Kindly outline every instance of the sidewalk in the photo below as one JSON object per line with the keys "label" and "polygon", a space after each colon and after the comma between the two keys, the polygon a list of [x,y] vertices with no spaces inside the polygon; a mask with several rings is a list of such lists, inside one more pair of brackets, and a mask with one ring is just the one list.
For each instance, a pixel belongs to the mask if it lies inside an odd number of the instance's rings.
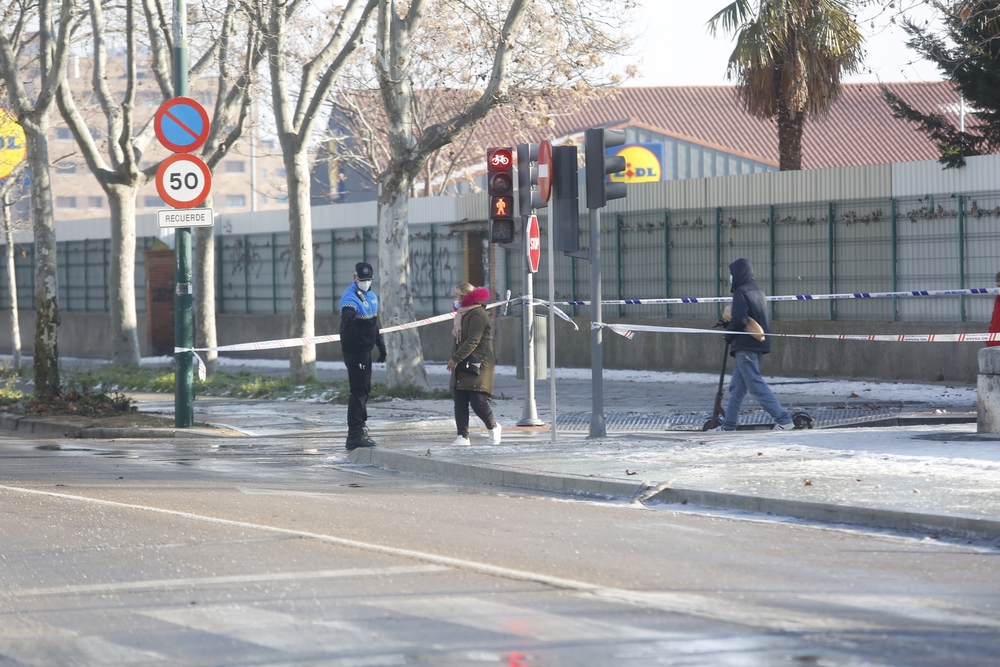
{"label": "sidewalk", "polygon": [[[708,374],[605,371],[604,415],[624,415],[628,419],[608,420],[608,437],[587,438],[591,402],[589,369],[558,369],[557,398],[559,416],[556,443],[549,432],[549,382],[540,380],[535,386],[538,416],[546,427],[516,428],[523,414],[524,382],[514,379],[512,367],[499,367],[495,385],[495,414],[504,428],[502,445],[488,445],[482,425],[473,417],[472,447],[450,447],[455,436],[452,403],[447,400],[370,402],[369,428],[380,447],[345,452],[346,406],[322,403],[201,398],[195,401],[195,419],[243,436],[318,440],[331,459],[443,477],[563,493],[693,505],[895,529],[1000,539],[1000,436],[976,435],[975,387],[866,381],[829,381],[812,378],[767,378],[785,407],[817,413],[850,413],[857,416],[894,414],[898,419],[929,423],[911,426],[836,428],[778,432],[762,430],[720,434],[690,430],[707,418],[719,377]],[[136,397],[140,411],[173,414],[173,396],[144,394]],[[266,372],[272,363],[222,360],[222,369]],[[342,363],[321,363],[317,373],[322,381],[347,377]],[[442,364],[427,364],[431,385],[446,388],[448,375]],[[688,417],[683,424],[666,418],[677,414]],[[376,367],[375,380],[382,381],[384,371]]]}

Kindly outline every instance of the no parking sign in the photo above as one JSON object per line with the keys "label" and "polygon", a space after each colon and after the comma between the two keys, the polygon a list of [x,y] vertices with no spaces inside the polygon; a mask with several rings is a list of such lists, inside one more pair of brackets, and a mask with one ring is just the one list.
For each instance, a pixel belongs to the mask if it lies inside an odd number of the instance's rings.
{"label": "no parking sign", "polygon": [[162,103],[155,115],[154,128],[157,138],[163,146],[176,153],[190,153],[201,147],[208,138],[210,126],[208,115],[203,106],[195,100],[187,97],[174,97]]}

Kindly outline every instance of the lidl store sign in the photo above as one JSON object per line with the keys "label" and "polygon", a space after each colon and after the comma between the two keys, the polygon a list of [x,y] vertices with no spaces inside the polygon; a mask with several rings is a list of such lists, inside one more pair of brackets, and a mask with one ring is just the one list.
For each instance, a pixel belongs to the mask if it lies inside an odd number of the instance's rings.
{"label": "lidl store sign", "polygon": [[26,156],[26,140],[24,130],[7,110],[0,108],[0,180],[5,179]]}
{"label": "lidl store sign", "polygon": [[628,144],[606,150],[608,156],[621,156],[625,158],[626,166],[625,171],[611,174],[608,177],[610,181],[627,183],[652,182],[662,180],[664,155],[663,143],[642,143],[640,144]]}

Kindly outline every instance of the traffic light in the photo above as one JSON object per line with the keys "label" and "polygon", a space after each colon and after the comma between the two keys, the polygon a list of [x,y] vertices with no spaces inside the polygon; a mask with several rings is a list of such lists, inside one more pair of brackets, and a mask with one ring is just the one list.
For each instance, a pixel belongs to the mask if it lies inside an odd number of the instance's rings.
{"label": "traffic light", "polygon": [[489,215],[491,243],[509,243],[514,241],[515,232],[514,211],[513,149],[506,147],[500,148],[488,148],[487,153],[487,187],[490,208]]}
{"label": "traffic light", "polygon": [[532,209],[545,208],[548,204],[541,199],[537,191],[538,179],[538,173],[537,166],[539,150],[539,144],[518,144],[517,149],[518,183],[518,193],[519,213],[523,216],[531,215]]}
{"label": "traffic light", "polygon": [[624,171],[626,167],[625,157],[606,157],[606,149],[625,144],[625,134],[624,130],[609,130],[601,128],[592,128],[585,131],[587,208],[595,209],[604,207],[608,200],[626,197],[626,183],[609,183],[605,177],[609,174]]}
{"label": "traffic light", "polygon": [[554,250],[560,252],[575,252],[579,250],[578,158],[576,146],[557,146],[552,149],[553,174],[550,216],[552,221]]}

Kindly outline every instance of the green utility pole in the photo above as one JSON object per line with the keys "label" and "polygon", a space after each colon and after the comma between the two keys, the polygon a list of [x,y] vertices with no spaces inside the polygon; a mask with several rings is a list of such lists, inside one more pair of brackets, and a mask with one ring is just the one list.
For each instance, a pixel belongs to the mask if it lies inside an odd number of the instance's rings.
{"label": "green utility pole", "polygon": [[[194,348],[193,323],[193,288],[191,227],[175,229],[175,348]],[[181,428],[193,426],[194,366],[194,353],[190,351],[175,353],[175,426]],[[174,96],[188,96],[187,18],[185,0],[174,0],[173,35],[174,46],[172,56]]]}

